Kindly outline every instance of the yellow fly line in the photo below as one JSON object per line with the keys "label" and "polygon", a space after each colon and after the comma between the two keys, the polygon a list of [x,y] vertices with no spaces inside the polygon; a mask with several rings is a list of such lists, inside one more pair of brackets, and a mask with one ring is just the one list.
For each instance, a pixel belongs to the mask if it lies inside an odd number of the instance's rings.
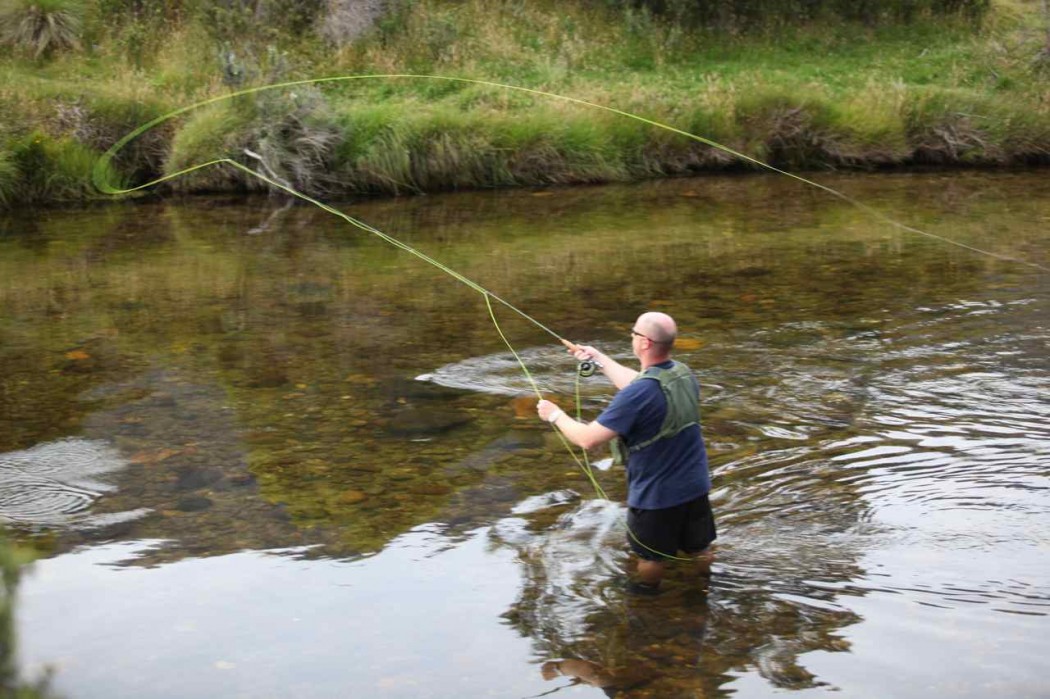
{"label": "yellow fly line", "polygon": [[[96,162],[93,172],[93,183],[101,193],[117,196],[143,190],[205,168],[225,165],[236,169],[296,198],[309,203],[386,242],[434,266],[483,296],[494,327],[519,364],[537,397],[542,398],[540,390],[525,364],[500,328],[492,302],[496,301],[550,335],[573,351],[575,346],[542,323],[499,296],[437,260],[364,222],[228,157],[222,157],[195,164],[144,183],[126,188],[115,187],[107,178],[110,163],[127,144],[158,125],[202,107],[256,93],[304,86],[370,80],[407,80],[440,81],[475,85],[520,92],[614,114],[691,139],[764,169],[780,174],[821,190],[856,207],[880,221],[901,230],[920,235],[1004,261],[1026,265],[1044,271],[1050,271],[1048,267],[975,247],[898,222],[875,209],[835,189],[776,167],[704,137],[636,114],[573,97],[525,87],[484,80],[439,75],[399,74],[362,74],[305,79],[254,87],[210,98],[180,108],[158,117],[138,127],[113,144]],[[587,477],[599,498],[609,499],[595,477],[584,450],[579,457],[559,430],[552,428]],[[673,556],[653,551],[669,559],[688,560]],[[579,388],[577,383],[577,416],[580,410]],[[633,540],[647,548],[627,529]]]}
{"label": "yellow fly line", "polygon": [[[983,255],[1010,262],[1029,266],[1044,271],[1050,271],[1046,266],[979,248],[899,222],[856,199],[828,186],[779,168],[704,137],[630,112],[573,97],[515,85],[477,79],[449,76],[417,74],[363,74],[315,78],[284,82],[250,88],[211,98],[180,108],[145,123],[119,140],[103,154],[97,162],[93,174],[93,182],[101,192],[113,195],[125,194],[151,187],[200,169],[221,164],[233,165],[293,195],[316,204],[320,203],[275,182],[227,158],[219,158],[195,165],[130,188],[122,189],[114,187],[106,179],[106,168],[119,151],[128,143],[152,128],[173,118],[208,105],[256,93],[299,86],[369,80],[408,80],[441,81],[477,85],[525,93],[554,100],[558,100],[614,114],[680,135],[731,155],[743,161],[793,179],[821,190],[858,208],[882,222],[904,231],[930,238]],[[383,235],[355,220],[351,223],[376,234]],[[556,336],[548,328],[542,328]]]}

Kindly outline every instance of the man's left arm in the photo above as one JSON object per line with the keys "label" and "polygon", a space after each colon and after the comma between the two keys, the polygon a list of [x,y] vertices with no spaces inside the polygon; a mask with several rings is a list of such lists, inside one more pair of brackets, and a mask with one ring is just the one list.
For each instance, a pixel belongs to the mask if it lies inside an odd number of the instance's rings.
{"label": "man's left arm", "polygon": [[588,450],[611,441],[618,436],[616,432],[595,421],[584,423],[576,420],[567,414],[551,401],[541,400],[537,406],[537,411],[540,417],[554,425],[571,443]]}

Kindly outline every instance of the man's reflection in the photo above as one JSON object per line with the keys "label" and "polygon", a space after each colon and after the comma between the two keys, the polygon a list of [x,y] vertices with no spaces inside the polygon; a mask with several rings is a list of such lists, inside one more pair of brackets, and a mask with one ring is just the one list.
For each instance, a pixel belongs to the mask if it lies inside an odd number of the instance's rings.
{"label": "man's reflection", "polygon": [[570,678],[573,684],[583,683],[603,689],[606,695],[612,697],[616,696],[619,690],[617,683],[618,678],[616,674],[600,665],[590,661],[571,658],[567,659],[545,662],[540,669],[544,680],[553,680],[562,676]]}
{"label": "man's reflection", "polygon": [[849,543],[818,531],[792,539],[790,547],[779,544],[775,527],[763,520],[737,525],[735,542],[695,565],[681,560],[669,565],[659,595],[632,595],[624,584],[623,569],[632,559],[621,543],[621,506],[608,501],[592,500],[577,504],[563,503],[557,520],[514,517],[500,521],[491,533],[494,541],[516,549],[524,580],[518,598],[503,617],[523,635],[532,639],[541,676],[548,679],[548,695],[570,686],[627,699],[634,697],[727,697],[742,673],[756,672],[773,687],[795,689],[820,686],[821,682],[798,661],[808,652],[848,650],[840,632],[860,618],[835,600],[840,594],[820,581],[850,580],[860,575]]}
{"label": "man's reflection", "polygon": [[544,662],[540,668],[543,679],[550,681],[567,678],[570,686],[583,684],[599,688],[607,697],[629,697],[634,690],[658,696],[671,696],[681,691],[683,681],[692,688],[690,696],[697,696],[698,687],[708,684],[700,677],[698,668],[708,620],[706,577],[697,577],[694,570],[688,569],[672,576],[665,591],[657,597],[637,596],[628,592],[604,614],[592,616],[593,630],[603,629],[606,635],[586,639],[581,642],[564,644],[561,657]]}

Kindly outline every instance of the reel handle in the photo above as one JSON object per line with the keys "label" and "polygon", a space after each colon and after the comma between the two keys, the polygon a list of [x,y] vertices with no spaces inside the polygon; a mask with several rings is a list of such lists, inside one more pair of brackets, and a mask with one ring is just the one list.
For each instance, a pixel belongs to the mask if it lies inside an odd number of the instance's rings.
{"label": "reel handle", "polygon": [[[580,361],[578,368],[579,376],[585,378],[592,376],[598,369],[602,368],[602,364],[593,359],[586,359]],[[578,345],[562,338],[559,338],[565,347],[574,354],[581,349]]]}

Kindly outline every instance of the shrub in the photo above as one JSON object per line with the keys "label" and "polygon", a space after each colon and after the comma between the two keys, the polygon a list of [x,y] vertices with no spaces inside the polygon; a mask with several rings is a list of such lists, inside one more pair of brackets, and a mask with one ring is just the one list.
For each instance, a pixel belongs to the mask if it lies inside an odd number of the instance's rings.
{"label": "shrub", "polygon": [[251,134],[250,145],[261,159],[264,170],[298,190],[310,194],[327,192],[331,183],[327,173],[330,155],[341,136],[331,118],[324,96],[316,87],[301,86],[292,91],[270,91],[259,94],[256,101],[259,117]]}
{"label": "shrub", "polygon": [[[230,158],[306,194],[318,194],[327,191],[332,182],[328,170],[330,157],[339,137],[336,127],[331,123],[323,96],[315,88],[301,87],[295,90],[269,91],[213,106],[196,113],[177,132],[172,143],[171,155],[165,169],[168,174],[222,157]],[[174,182],[175,187],[187,190],[223,190],[236,185],[253,189],[266,188],[261,180],[246,177],[243,173],[227,167],[199,170]]]}
{"label": "shrub", "polygon": [[639,8],[679,23],[686,22],[700,25],[739,28],[774,26],[786,22],[807,22],[824,19],[842,19],[861,22],[871,25],[897,22],[908,23],[922,18],[959,16],[975,20],[983,18],[991,7],[991,0],[603,0],[606,5],[623,8],[628,11]]}
{"label": "shrub", "polygon": [[324,4],[323,0],[221,0],[200,3],[200,14],[206,26],[218,42],[236,42],[248,37],[272,42],[290,36],[296,36],[311,31],[322,12]]}
{"label": "shrub", "polygon": [[351,0],[330,0],[318,25],[320,35],[335,46],[346,46],[375,27],[377,23],[389,10],[385,3],[375,0],[362,2]]}

